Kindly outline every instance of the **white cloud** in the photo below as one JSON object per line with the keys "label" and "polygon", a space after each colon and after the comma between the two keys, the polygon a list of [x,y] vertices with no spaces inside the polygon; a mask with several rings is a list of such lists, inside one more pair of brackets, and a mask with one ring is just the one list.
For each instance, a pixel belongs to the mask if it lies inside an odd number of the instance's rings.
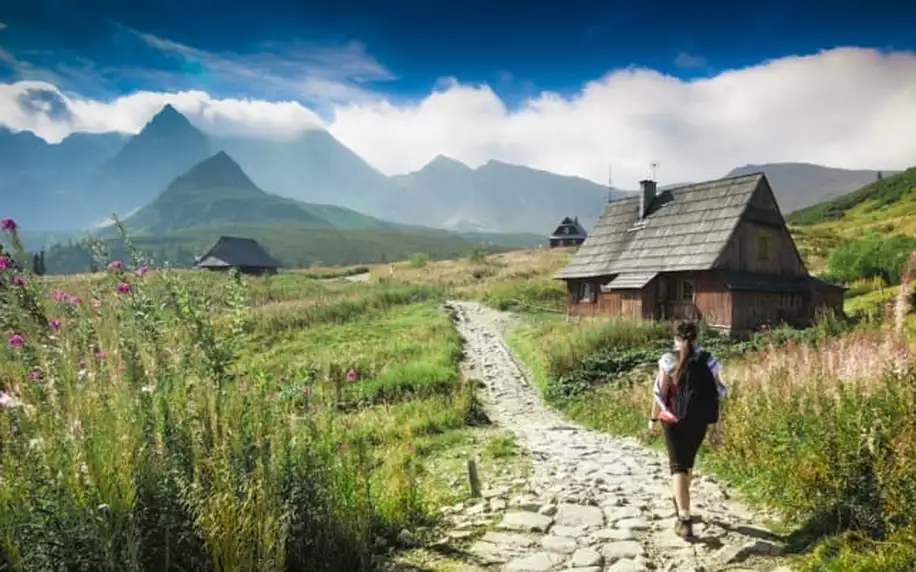
{"label": "white cloud", "polygon": [[[72,132],[98,132],[115,131],[134,134],[140,131],[147,121],[168,102],[204,130],[219,135],[245,135],[272,138],[280,138],[294,136],[307,129],[323,127],[318,115],[296,102],[269,102],[261,100],[235,99],[216,99],[202,91],[188,91],[168,93],[138,92],[106,102],[81,98],[63,93],[47,82],[23,81],[12,84],[0,84],[0,124],[16,130],[30,130],[49,141],[56,142]],[[62,101],[70,111],[68,120],[54,120],[43,106],[26,106],[19,100],[31,90],[50,92]]]}
{"label": "white cloud", "polygon": [[[605,182],[608,166],[612,165],[615,185],[630,188],[650,172],[649,162],[659,161],[658,178],[663,183],[719,177],[733,167],[749,163],[803,161],[849,168],[905,168],[916,161],[916,54],[844,48],[803,57],[790,57],[687,82],[652,71],[634,68],[615,71],[585,85],[573,98],[544,92],[511,111],[489,87],[464,85],[452,80],[440,83],[434,92],[419,102],[396,104],[380,99],[335,105],[326,127],[342,142],[387,174],[417,170],[439,153],[476,165],[496,159]],[[317,116],[299,103],[215,99],[200,90],[168,94],[143,92],[104,102],[65,97],[72,114],[71,125],[59,122],[15,104],[22,84],[0,85],[0,124],[32,130],[51,140],[74,130],[136,132],[163,103],[169,101],[206,129],[248,133],[271,137],[291,134],[321,124]]]}
{"label": "white cloud", "polygon": [[8,27],[4,22],[0,21],[0,32]]}

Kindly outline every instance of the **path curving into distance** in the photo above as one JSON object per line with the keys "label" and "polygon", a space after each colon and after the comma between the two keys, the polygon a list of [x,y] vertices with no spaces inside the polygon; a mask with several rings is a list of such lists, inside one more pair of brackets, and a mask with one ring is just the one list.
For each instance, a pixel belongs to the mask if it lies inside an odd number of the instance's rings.
{"label": "path curving into distance", "polygon": [[790,570],[777,567],[773,557],[780,552],[779,538],[753,523],[754,515],[730,497],[711,477],[699,476],[692,489],[697,541],[688,543],[673,534],[674,510],[666,459],[633,439],[615,437],[570,423],[545,405],[502,339],[513,316],[470,302],[451,301],[446,304],[465,343],[464,374],[485,384],[481,399],[492,421],[515,434],[521,448],[531,459],[532,471],[521,492],[510,496],[510,487],[482,478],[485,484],[484,498],[449,511],[453,540],[472,536],[467,531],[486,522],[497,522],[496,527],[471,542],[463,551],[479,568],[512,571],[572,570],[586,572],[755,570],[759,571]]}

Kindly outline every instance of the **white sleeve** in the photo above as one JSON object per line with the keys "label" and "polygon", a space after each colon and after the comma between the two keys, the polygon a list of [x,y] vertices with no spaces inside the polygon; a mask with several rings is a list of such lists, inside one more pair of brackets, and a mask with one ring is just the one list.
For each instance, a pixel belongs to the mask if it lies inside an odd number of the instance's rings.
{"label": "white sleeve", "polygon": [[720,400],[724,400],[727,396],[728,392],[727,387],[719,380],[721,379],[722,367],[718,359],[710,353],[707,365],[716,378],[718,391]]}
{"label": "white sleeve", "polygon": [[658,363],[660,371],[656,373],[653,389],[654,398],[656,402],[663,411],[667,411],[667,407],[661,392],[662,376],[662,372],[669,374],[676,368],[676,359],[672,353],[666,353],[659,359]]}

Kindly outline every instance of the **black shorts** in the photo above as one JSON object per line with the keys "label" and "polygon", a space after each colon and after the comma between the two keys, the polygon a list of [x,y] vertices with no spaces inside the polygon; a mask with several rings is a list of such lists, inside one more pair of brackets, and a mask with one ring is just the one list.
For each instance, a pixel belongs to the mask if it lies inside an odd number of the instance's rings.
{"label": "black shorts", "polygon": [[672,475],[679,473],[685,473],[693,469],[697,453],[707,433],[708,424],[692,422],[679,422],[674,424],[663,423],[665,439],[669,462],[670,471]]}

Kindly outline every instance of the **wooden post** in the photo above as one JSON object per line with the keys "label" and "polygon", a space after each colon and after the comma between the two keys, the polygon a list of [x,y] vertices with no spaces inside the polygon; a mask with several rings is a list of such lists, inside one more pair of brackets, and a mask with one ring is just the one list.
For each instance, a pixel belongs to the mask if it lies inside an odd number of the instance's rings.
{"label": "wooden post", "polygon": [[468,480],[470,488],[471,498],[481,498],[481,487],[476,464],[475,459],[468,459],[467,464],[468,476]]}

